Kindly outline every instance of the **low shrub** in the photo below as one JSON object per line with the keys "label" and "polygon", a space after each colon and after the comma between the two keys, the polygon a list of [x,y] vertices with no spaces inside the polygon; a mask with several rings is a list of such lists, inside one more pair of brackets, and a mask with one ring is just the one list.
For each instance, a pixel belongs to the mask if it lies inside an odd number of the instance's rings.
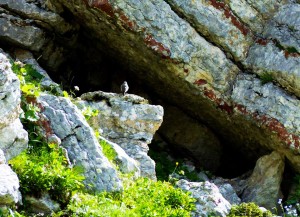
{"label": "low shrub", "polygon": [[54,144],[49,144],[49,147],[42,146],[37,149],[34,149],[29,152],[25,151],[16,157],[9,161],[13,169],[18,175],[20,182],[20,191],[25,195],[33,195],[39,197],[43,192],[48,192],[52,199],[64,205],[68,203],[73,191],[81,189],[83,186],[82,182],[84,178],[81,174],[82,170],[78,167],[70,168],[67,166],[67,162],[62,150]]}
{"label": "low shrub", "polygon": [[254,203],[250,202],[252,203],[242,203],[239,205],[233,205],[231,209],[229,215],[228,213],[227,217],[242,217],[240,216],[249,217],[271,217],[273,216],[271,212],[269,211],[265,211],[265,212],[260,209],[259,206]]}
{"label": "low shrub", "polygon": [[114,216],[123,217],[127,216],[134,217],[150,217],[157,216],[164,217],[171,216],[186,217],[191,216],[191,211],[195,209],[194,199],[189,196],[189,193],[184,192],[180,189],[173,187],[170,183],[158,181],[157,182],[145,178],[141,178],[133,182],[127,183],[123,192],[115,193],[102,193],[94,196],[94,195],[79,193],[74,196],[68,206],[69,215],[74,216],[86,217],[90,216],[97,217],[102,217]]}

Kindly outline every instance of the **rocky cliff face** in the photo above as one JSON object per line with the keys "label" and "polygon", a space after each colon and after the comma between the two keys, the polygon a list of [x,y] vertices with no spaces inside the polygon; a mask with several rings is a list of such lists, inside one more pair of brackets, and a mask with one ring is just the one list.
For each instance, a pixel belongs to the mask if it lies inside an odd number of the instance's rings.
{"label": "rocky cliff face", "polygon": [[[222,164],[222,151],[229,149],[236,150],[244,159],[255,160],[259,157],[274,150],[284,156],[295,171],[300,172],[300,117],[299,112],[300,78],[300,2],[295,0],[268,1],[236,0],[227,1],[205,0],[196,1],[190,0],[151,0],[147,1],[131,0],[74,0],[70,1],[56,0],[19,1],[8,0],[0,2],[0,46],[15,57],[19,56],[15,48],[30,50],[38,60],[54,78],[62,77],[70,85],[74,85],[74,81],[85,90],[102,89],[117,90],[123,78],[129,79],[130,91],[149,95],[154,102],[163,101],[181,110],[186,117],[175,120],[169,114],[177,115],[181,112],[169,112],[160,134],[171,144],[187,149],[192,156],[215,170]],[[176,136],[175,131],[190,123],[195,124],[194,133],[187,144],[180,137]],[[133,142],[135,149],[130,151],[137,153],[143,148],[143,140],[149,141],[147,135]],[[103,132],[116,142],[122,144],[122,134],[116,130],[118,137],[111,136],[109,129]],[[10,109],[13,118],[17,117],[17,100]],[[209,139],[210,148],[200,141],[204,138]],[[106,106],[110,107],[115,101],[109,102],[114,98],[109,98]],[[0,122],[0,132],[7,125]],[[205,152],[199,151],[199,146],[204,145]],[[204,131],[205,137],[198,138]],[[131,136],[137,136],[134,130]]]}

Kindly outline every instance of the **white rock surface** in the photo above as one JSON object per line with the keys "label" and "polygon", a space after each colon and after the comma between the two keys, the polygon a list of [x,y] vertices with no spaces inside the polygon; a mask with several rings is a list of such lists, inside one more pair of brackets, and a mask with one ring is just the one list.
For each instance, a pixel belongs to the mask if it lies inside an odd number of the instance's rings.
{"label": "white rock surface", "polygon": [[192,212],[192,216],[196,217],[201,216],[201,217],[216,216],[220,216],[225,217],[229,212],[231,208],[231,204],[223,197],[218,188],[215,184],[208,182],[210,181],[200,182],[189,182],[185,180],[182,179],[177,182],[177,186],[185,191],[187,191],[191,192],[191,196],[197,200],[196,203],[196,211]]}

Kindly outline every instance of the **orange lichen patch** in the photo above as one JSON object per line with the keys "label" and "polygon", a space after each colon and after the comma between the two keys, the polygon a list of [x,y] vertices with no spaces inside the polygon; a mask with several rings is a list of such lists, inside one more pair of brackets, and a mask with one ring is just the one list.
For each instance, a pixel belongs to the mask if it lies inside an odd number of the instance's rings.
{"label": "orange lichen patch", "polygon": [[231,23],[238,29],[242,32],[242,34],[246,36],[249,32],[250,30],[244,25],[240,22],[236,16],[234,16],[229,7],[223,2],[215,0],[210,0],[211,5],[217,9],[220,10],[222,10],[226,18],[231,20]]}
{"label": "orange lichen patch", "polygon": [[204,79],[200,79],[196,81],[193,83],[197,85],[202,85],[207,84],[207,81]]}
{"label": "orange lichen patch", "polygon": [[170,57],[171,52],[170,51],[169,49],[165,47],[162,43],[156,41],[152,36],[148,34],[144,39],[145,42],[147,46],[151,48],[153,50],[160,54],[164,57],[166,58]]}

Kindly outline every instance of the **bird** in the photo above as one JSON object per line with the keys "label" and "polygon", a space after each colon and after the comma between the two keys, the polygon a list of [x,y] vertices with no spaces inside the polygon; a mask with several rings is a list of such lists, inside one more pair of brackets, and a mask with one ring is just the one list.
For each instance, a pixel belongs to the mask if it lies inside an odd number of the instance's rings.
{"label": "bird", "polygon": [[121,86],[121,91],[125,97],[126,92],[129,90],[129,87],[126,81],[125,80]]}

